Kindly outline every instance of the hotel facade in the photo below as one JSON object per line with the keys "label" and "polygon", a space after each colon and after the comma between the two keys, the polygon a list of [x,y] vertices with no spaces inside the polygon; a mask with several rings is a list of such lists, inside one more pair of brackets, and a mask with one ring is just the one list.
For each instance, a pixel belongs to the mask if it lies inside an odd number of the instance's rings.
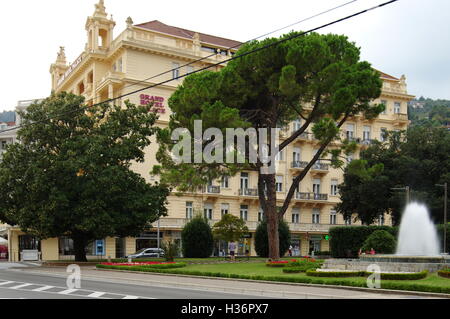
{"label": "hotel facade", "polygon": [[[166,101],[183,81],[175,79],[181,75],[224,61],[233,55],[241,43],[231,40],[170,26],[156,20],[141,24],[134,24],[131,18],[126,19],[127,27],[117,37],[113,37],[115,23],[107,14],[102,0],[96,5],[94,14],[88,18],[85,25],[87,38],[85,50],[69,65],[62,47],[50,69],[53,90],[58,93],[64,91],[85,96],[88,104],[104,101],[168,80],[174,80],[114,101],[123,105],[126,99],[135,104],[145,104],[153,100],[159,114],[158,126],[167,127],[171,112]],[[97,240],[88,247],[88,258],[123,257],[142,248],[156,247],[159,240],[173,239],[181,244],[181,229],[197,213],[204,214],[210,221],[211,225],[220,220],[223,214],[229,213],[240,217],[246,221],[251,234],[239,242],[239,253],[243,254],[248,248],[251,255],[256,255],[254,248],[254,231],[263,217],[258,198],[256,172],[242,172],[231,178],[213,182],[205,187],[202,192],[168,196],[168,216],[161,219],[137,238],[106,238]],[[327,235],[331,227],[342,225],[358,225],[350,220],[345,221],[334,209],[339,200],[338,185],[343,182],[343,171],[331,167],[325,162],[320,162],[315,165],[302,182],[284,217],[290,228],[294,255],[307,255],[313,252],[330,250]],[[385,131],[402,130],[408,127],[407,103],[414,97],[407,94],[405,77],[398,78],[379,72],[383,83],[382,96],[373,103],[385,103],[386,111],[374,120],[368,120],[361,116],[352,117],[343,127],[341,135],[356,141],[360,147],[348,160],[358,158],[360,150],[375,140],[384,140]],[[310,132],[301,136],[277,157],[277,195],[280,207],[295,174],[299,174],[312,158],[319,145]],[[22,232],[16,227],[11,227],[8,232],[10,247],[10,260],[19,260],[23,250],[30,249],[40,250],[42,260],[61,260],[73,258],[73,244],[69,238],[55,238],[40,241]],[[155,156],[158,146],[153,136],[153,142],[146,151],[145,163],[133,164],[133,169],[144,177],[150,184],[158,180],[158,176],[149,175],[151,170],[156,163]],[[281,131],[280,139],[287,137],[301,125],[301,121],[295,121]],[[380,216],[379,224],[390,224],[388,217]],[[218,244],[213,251],[218,256],[224,247]],[[217,70],[224,66],[214,66],[211,70]]]}

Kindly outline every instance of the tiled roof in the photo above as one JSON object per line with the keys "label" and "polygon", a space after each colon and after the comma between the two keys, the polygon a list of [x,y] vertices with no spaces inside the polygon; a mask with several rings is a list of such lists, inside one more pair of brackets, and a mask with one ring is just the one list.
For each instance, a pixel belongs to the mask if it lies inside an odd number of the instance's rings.
{"label": "tiled roof", "polygon": [[[141,24],[137,24],[136,26],[154,31],[163,33],[192,40],[194,35],[196,32],[180,28],[167,25],[157,20],[154,20],[149,22]],[[238,48],[242,43],[237,41],[210,35],[198,32],[200,38],[200,42],[204,44],[209,44],[214,45],[225,48]]]}
{"label": "tiled roof", "polygon": [[380,74],[381,78],[383,78],[391,80],[399,81],[401,80],[397,78],[383,72],[379,71],[378,71]]}

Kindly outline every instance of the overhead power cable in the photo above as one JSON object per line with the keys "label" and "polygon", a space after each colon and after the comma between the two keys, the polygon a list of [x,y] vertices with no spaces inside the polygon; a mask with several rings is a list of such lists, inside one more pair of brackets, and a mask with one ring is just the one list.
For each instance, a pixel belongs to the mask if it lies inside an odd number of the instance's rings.
{"label": "overhead power cable", "polygon": [[[87,105],[83,108],[81,110],[107,103],[113,102],[119,99],[165,84],[188,76],[197,73],[210,69],[229,62],[267,49],[305,35],[322,29],[353,18],[399,1],[400,0],[391,0],[380,4],[333,21],[311,29],[307,31],[292,35],[244,53],[236,54],[229,58],[182,75],[141,88],[101,102],[91,105]],[[63,113],[62,113],[57,116],[48,118],[44,120],[34,122],[29,124],[43,123],[42,122],[65,115],[80,111],[80,109]],[[14,128],[0,132],[0,133],[15,130],[24,126],[20,125]]]}

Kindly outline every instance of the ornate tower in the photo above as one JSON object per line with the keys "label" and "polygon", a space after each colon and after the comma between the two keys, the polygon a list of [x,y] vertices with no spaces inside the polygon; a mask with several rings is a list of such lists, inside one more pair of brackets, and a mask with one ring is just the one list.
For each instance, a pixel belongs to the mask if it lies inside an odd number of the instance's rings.
{"label": "ornate tower", "polygon": [[52,64],[50,68],[50,72],[52,77],[52,90],[56,88],[60,79],[63,77],[65,72],[67,71],[68,67],[66,59],[65,50],[61,45],[59,53],[58,51],[56,62]]}
{"label": "ornate tower", "polygon": [[93,15],[87,18],[86,27],[88,39],[86,50],[93,53],[105,53],[110,47],[111,43],[113,39],[113,30],[116,24],[111,17],[110,19],[107,18],[107,14],[105,9],[104,0],[100,0],[98,4],[95,5],[95,11]]}

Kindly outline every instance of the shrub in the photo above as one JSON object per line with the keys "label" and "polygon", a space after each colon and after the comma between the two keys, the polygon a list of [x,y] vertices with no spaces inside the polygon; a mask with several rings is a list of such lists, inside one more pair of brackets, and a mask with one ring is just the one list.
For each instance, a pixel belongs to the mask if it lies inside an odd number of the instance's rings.
{"label": "shrub", "polygon": [[315,270],[310,270],[306,271],[307,276],[316,277],[339,277],[337,278],[344,277],[362,277],[367,275],[367,272],[363,271],[344,272],[340,271],[326,272],[319,272]]}
{"label": "shrub", "polygon": [[342,226],[338,227],[334,227],[330,229],[330,244],[331,256],[334,258],[357,258],[359,249],[363,246],[366,239],[375,231],[380,230],[384,230],[388,232],[396,238],[398,230],[398,227],[380,226]]}
{"label": "shrub", "polygon": [[388,232],[384,230],[377,230],[372,233],[365,241],[362,247],[362,251],[369,251],[373,248],[376,253],[387,254],[391,254],[395,253],[396,247],[396,240],[393,235]]}
{"label": "shrub", "polygon": [[318,251],[314,252],[314,255],[317,256],[327,256],[331,255],[331,252],[329,251]]}
{"label": "shrub", "polygon": [[[258,226],[255,233],[255,250],[259,257],[267,258],[269,254],[268,240],[267,225],[267,221],[262,221]],[[291,238],[290,234],[289,227],[285,221],[281,220],[279,223],[278,232],[279,230],[279,248],[280,256],[284,256],[288,250],[291,242]]]}
{"label": "shrub", "polygon": [[169,262],[173,262],[175,258],[176,257],[177,257],[179,252],[179,248],[177,244],[173,241],[172,240],[168,240],[164,242],[163,242],[161,246],[164,252],[164,256],[165,260]]}
{"label": "shrub", "polygon": [[449,278],[450,280],[450,269],[444,269],[439,271],[438,270],[438,274],[440,277]]}
{"label": "shrub", "polygon": [[213,251],[213,246],[214,244],[212,231],[206,219],[199,215],[194,217],[190,222],[186,224],[182,231],[181,235],[182,241],[182,246],[183,256],[187,258],[206,258],[210,257]]}

